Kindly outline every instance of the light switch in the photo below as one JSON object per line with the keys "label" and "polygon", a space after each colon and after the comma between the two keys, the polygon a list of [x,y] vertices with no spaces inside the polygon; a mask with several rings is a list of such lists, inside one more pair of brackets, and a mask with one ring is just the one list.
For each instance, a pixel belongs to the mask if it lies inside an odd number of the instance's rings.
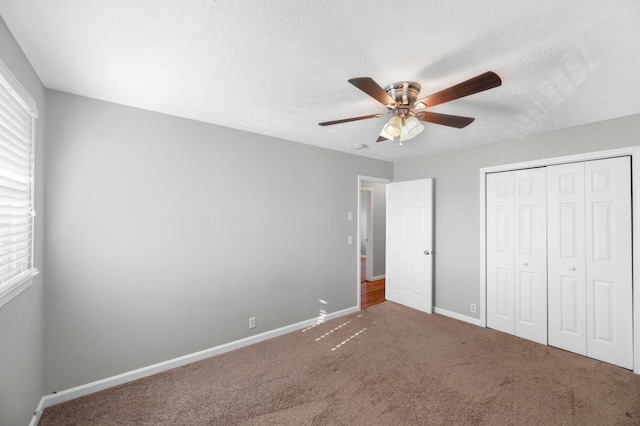
{"label": "light switch", "polygon": [[347,242],[349,245],[353,244],[353,240],[352,236],[348,236]]}
{"label": "light switch", "polygon": [[353,212],[348,212],[348,221],[351,221],[349,222],[353,221]]}

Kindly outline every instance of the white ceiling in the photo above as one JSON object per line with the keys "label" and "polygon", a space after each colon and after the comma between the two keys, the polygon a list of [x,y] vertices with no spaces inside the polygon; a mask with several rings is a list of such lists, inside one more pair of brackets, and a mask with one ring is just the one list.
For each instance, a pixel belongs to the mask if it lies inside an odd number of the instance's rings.
{"label": "white ceiling", "polygon": [[[628,115],[640,113],[640,0],[441,1],[289,0],[0,0],[0,13],[46,87],[67,92],[378,159],[394,161]],[[477,118],[475,122],[463,130],[427,123],[423,133],[400,148],[395,142],[374,143],[386,119],[382,118],[322,127],[317,122],[385,112],[385,107],[348,83],[348,78],[369,76],[382,86],[398,81],[413,80],[422,84],[421,98],[489,70],[495,71],[504,80],[501,87],[433,107],[432,111]],[[367,149],[354,150],[354,144],[367,144]]]}

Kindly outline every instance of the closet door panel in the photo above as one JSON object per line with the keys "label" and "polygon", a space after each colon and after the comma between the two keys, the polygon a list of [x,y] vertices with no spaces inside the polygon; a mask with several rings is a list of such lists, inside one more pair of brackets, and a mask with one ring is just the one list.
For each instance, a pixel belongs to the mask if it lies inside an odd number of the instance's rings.
{"label": "closet door panel", "polygon": [[487,302],[487,326],[491,328],[514,335],[514,222],[513,218],[514,197],[513,172],[504,172],[488,175],[486,185],[487,207]]}
{"label": "closet door panel", "polygon": [[591,357],[627,368],[633,368],[632,291],[631,187],[630,157],[616,158],[585,162],[585,171],[586,265],[587,355]]}
{"label": "closet door panel", "polygon": [[514,273],[514,295],[515,335],[530,340],[543,344],[547,344],[547,254],[546,231],[546,172],[544,168],[514,171],[514,198],[515,224],[514,229],[515,239],[514,246],[515,250]]}
{"label": "closet door panel", "polygon": [[548,344],[553,346],[584,355],[587,354],[586,297],[585,280],[586,269],[585,260],[585,213],[584,190],[584,163],[575,163],[547,167],[547,224],[548,254]]}

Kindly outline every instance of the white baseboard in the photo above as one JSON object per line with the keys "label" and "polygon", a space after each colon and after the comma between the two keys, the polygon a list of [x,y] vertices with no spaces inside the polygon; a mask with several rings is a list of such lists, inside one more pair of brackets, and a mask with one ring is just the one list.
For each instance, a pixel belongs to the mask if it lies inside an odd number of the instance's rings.
{"label": "white baseboard", "polygon": [[380,275],[372,277],[371,281],[375,281],[385,279],[386,276],[383,274],[384,275]]}
{"label": "white baseboard", "polygon": [[309,327],[315,324],[333,319],[360,311],[356,306],[339,311],[259,334],[183,356],[103,379],[51,394],[43,396],[29,426],[36,426],[45,408],[125,383],[175,368],[263,341]]}
{"label": "white baseboard", "polygon": [[434,312],[438,314],[459,320],[465,322],[478,326],[481,326],[481,321],[478,319],[457,313],[440,308],[434,306]]}
{"label": "white baseboard", "polygon": [[41,399],[36,409],[33,414],[33,416],[29,424],[29,426],[37,426],[43,413],[45,407],[44,406],[44,398],[41,398]]}

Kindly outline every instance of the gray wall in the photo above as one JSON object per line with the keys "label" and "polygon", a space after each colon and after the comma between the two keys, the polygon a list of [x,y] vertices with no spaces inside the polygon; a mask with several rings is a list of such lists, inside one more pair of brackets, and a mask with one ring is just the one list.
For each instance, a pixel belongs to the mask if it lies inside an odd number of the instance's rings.
{"label": "gray wall", "polygon": [[[50,393],[316,317],[322,308],[332,312],[356,306],[357,245],[347,245],[347,235],[356,236],[356,221],[347,222],[347,212],[357,212],[358,175],[390,177],[393,164],[53,91],[47,91],[47,155],[47,297],[45,309],[45,390]],[[257,316],[257,329],[248,330],[248,317]]]}
{"label": "gray wall", "polygon": [[373,276],[376,277],[385,275],[386,241],[386,184],[367,181],[363,181],[360,187],[372,189],[373,203],[373,260]]}
{"label": "gray wall", "polygon": [[469,303],[479,304],[479,169],[485,167],[630,146],[640,145],[640,114],[603,122],[534,135],[524,138],[505,141],[463,150],[449,152],[394,164],[394,180],[399,181],[434,177],[435,199],[434,231],[435,235],[435,305],[440,308],[477,318],[480,313],[470,314]]}
{"label": "gray wall", "polygon": [[40,114],[37,122],[36,159],[36,198],[35,203],[38,215],[36,219],[35,264],[41,273],[33,281],[32,286],[5,305],[0,308],[0,425],[19,425],[28,424],[43,393],[43,280],[44,272],[43,241],[44,193],[42,184],[44,180],[44,154],[45,92],[43,86],[3,21],[0,17],[0,58],[36,102]]}

